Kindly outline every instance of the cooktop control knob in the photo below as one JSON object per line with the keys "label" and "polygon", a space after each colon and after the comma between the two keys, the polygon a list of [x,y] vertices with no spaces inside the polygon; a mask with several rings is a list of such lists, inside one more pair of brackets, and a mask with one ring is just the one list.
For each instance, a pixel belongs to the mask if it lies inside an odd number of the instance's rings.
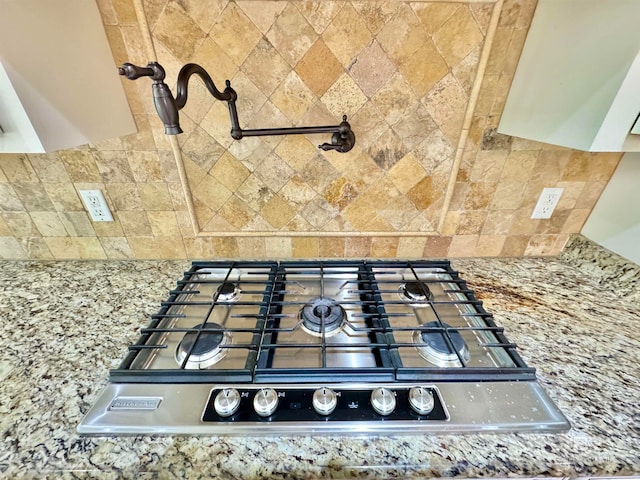
{"label": "cooktop control knob", "polygon": [[417,413],[423,415],[429,414],[433,409],[435,404],[432,392],[429,389],[421,387],[412,387],[409,392],[409,402],[412,409]]}
{"label": "cooktop control knob", "polygon": [[267,417],[273,414],[277,408],[278,404],[278,394],[273,388],[264,388],[256,392],[253,403],[255,412],[262,417]]}
{"label": "cooktop control knob", "polygon": [[371,404],[373,408],[377,413],[381,415],[386,416],[392,413],[396,406],[396,398],[394,393],[389,389],[380,387],[374,390],[371,395]]}
{"label": "cooktop control knob", "polygon": [[236,413],[240,405],[240,393],[234,388],[226,388],[217,393],[214,402],[214,408],[217,414],[223,417],[229,417]]}
{"label": "cooktop control knob", "polygon": [[313,395],[312,402],[313,407],[316,412],[321,415],[330,415],[335,409],[337,405],[337,397],[334,391],[325,387],[323,387],[316,390]]}

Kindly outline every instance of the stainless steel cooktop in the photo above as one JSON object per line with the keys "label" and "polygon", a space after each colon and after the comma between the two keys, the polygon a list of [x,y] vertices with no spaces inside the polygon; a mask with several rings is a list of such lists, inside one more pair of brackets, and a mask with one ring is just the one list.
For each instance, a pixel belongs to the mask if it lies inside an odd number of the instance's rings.
{"label": "stainless steel cooktop", "polygon": [[77,429],[82,434],[209,434],[268,435],[330,433],[382,434],[401,433],[501,431],[562,431],[570,425],[535,380],[535,370],[526,365],[490,315],[447,261],[299,261],[295,262],[195,262],[164,303],[116,370],[110,371],[110,383]]}

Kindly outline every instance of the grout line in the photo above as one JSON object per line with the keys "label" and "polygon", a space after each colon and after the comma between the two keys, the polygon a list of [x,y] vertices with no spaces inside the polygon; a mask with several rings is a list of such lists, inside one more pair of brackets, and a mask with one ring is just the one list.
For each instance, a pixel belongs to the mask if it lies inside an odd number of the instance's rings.
{"label": "grout line", "polygon": [[464,118],[463,125],[450,176],[446,191],[445,198],[440,218],[437,229],[438,234],[442,231],[452,198],[457,176],[459,171],[466,143],[478,98],[481,86],[483,81],[491,50],[497,29],[504,0],[498,0],[495,4],[492,13],[485,40],[479,61],[478,67]]}
{"label": "grout line", "polygon": [[157,61],[157,54],[153,42],[150,28],[149,27],[143,5],[142,0],[135,0],[133,1],[137,19],[141,33],[146,49],[147,54],[150,61]]}

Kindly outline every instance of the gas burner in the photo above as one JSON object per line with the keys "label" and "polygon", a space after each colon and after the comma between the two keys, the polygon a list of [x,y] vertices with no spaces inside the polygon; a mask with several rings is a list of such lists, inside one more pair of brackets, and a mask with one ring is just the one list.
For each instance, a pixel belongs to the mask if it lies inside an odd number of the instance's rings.
{"label": "gas burner", "polygon": [[218,286],[214,295],[214,299],[217,293],[217,301],[226,302],[233,302],[237,301],[241,294],[241,290],[238,285],[232,282],[225,282]]}
{"label": "gas burner", "polygon": [[398,293],[403,301],[410,303],[413,306],[427,306],[433,301],[434,297],[427,284],[421,281],[408,281],[399,287]]}
{"label": "gas burner", "polygon": [[[176,350],[176,361],[181,365],[191,349],[191,353],[185,366],[186,369],[205,369],[215,364],[225,357],[229,349],[222,347],[231,343],[231,333],[227,331],[220,325],[216,323],[197,324],[193,328],[198,330],[203,328],[210,329],[215,329],[220,331],[202,331],[198,338],[198,332],[187,332],[180,342]],[[195,346],[192,345],[196,342]]]}
{"label": "gas burner", "polygon": [[[436,321],[421,324],[421,328],[446,328],[447,332],[435,330],[431,331],[427,330],[415,330],[412,337],[419,355],[427,361],[439,367],[460,367],[460,356],[466,365],[470,358],[470,354],[466,344],[460,333],[445,323],[441,323]],[[444,335],[448,335],[450,341],[449,343]],[[451,350],[452,345],[455,351]]]}
{"label": "gas burner", "polygon": [[324,297],[318,297],[311,299],[310,303],[306,305],[301,309],[300,314],[302,321],[302,329],[308,333],[315,336],[322,336],[322,327],[324,321],[324,334],[326,337],[335,335],[339,332],[345,318],[344,310],[341,306],[336,304],[335,300]]}

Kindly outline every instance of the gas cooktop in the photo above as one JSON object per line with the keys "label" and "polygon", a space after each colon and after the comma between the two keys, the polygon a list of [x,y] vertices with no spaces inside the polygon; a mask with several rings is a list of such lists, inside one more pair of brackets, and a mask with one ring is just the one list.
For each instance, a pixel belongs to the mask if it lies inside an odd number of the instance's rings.
{"label": "gas cooktop", "polygon": [[370,434],[495,431],[562,431],[570,426],[536,381],[535,370],[527,366],[502,330],[447,261],[339,261],[239,262],[195,262],[132,346],[119,367],[110,372],[110,383],[77,429],[82,434],[279,434],[348,433]]}

